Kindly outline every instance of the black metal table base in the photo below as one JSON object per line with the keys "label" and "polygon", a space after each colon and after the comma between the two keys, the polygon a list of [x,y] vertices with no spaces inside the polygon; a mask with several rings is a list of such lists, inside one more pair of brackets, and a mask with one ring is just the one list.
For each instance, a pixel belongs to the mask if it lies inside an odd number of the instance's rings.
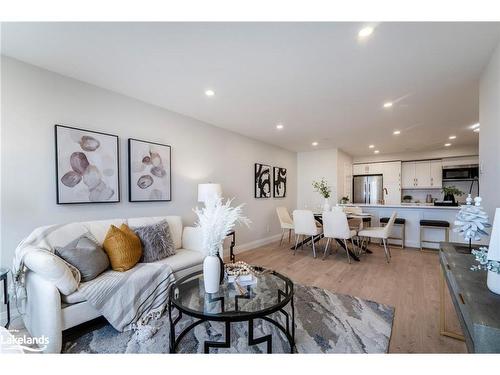
{"label": "black metal table base", "polygon": [[[290,348],[290,354],[295,353],[295,331],[294,312],[293,297],[290,304],[291,310],[291,315],[284,309],[277,310],[285,316],[285,327],[276,320],[268,316],[258,316],[243,320],[230,320],[224,321],[225,327],[224,341],[204,341],[203,345],[205,354],[210,354],[210,348],[231,348],[231,322],[248,321],[248,345],[251,346],[266,343],[268,355],[272,353],[272,335],[270,334],[256,338],[254,336],[254,320],[261,319],[266,321],[272,324],[280,330],[287,338]],[[170,344],[169,349],[170,353],[176,353],[179,345],[184,336],[200,324],[211,321],[210,319],[200,319],[189,325],[180,332],[178,336],[176,334],[176,326],[183,316],[183,312],[177,309],[178,313],[177,317],[173,318],[173,311],[175,307],[170,302],[168,307],[170,326]]]}
{"label": "black metal table base", "polygon": [[[307,238],[297,244],[297,248],[301,247],[302,245],[307,244],[310,240],[311,242],[311,237],[307,237]],[[360,261],[359,257],[355,254],[349,249],[347,249],[351,258],[356,261]],[[324,238],[324,235],[315,236],[314,242],[316,243],[323,238]],[[337,243],[343,248],[346,249],[345,245],[342,240],[336,239]],[[294,250],[295,249],[295,245],[289,249]]]}
{"label": "black metal table base", "polygon": [[3,281],[3,289],[4,303],[6,306],[7,317],[7,321],[5,325],[4,324],[4,328],[9,328],[11,318],[10,313],[10,300],[8,290],[8,281],[7,276],[8,278],[8,273],[6,272],[2,274],[1,280]]}

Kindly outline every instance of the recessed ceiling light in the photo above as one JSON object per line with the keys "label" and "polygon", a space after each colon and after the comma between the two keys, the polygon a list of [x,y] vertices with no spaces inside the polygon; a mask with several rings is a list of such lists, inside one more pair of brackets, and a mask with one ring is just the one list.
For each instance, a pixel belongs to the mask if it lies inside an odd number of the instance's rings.
{"label": "recessed ceiling light", "polygon": [[477,123],[472,125],[468,128],[472,129],[475,129],[479,127],[480,127],[480,123]]}
{"label": "recessed ceiling light", "polygon": [[205,95],[209,97],[213,97],[215,95],[215,91],[211,89],[207,89],[206,91],[205,89]]}
{"label": "recessed ceiling light", "polygon": [[476,128],[472,131],[478,133],[480,132],[480,128],[478,128],[480,127]]}
{"label": "recessed ceiling light", "polygon": [[395,135],[398,135],[402,132],[400,130],[396,130],[392,133]]}
{"label": "recessed ceiling light", "polygon": [[277,123],[276,128],[279,130],[283,129],[284,125],[283,127],[283,124],[278,124]]}
{"label": "recessed ceiling light", "polygon": [[444,146],[447,147],[451,146],[451,143],[445,143]]}
{"label": "recessed ceiling light", "polygon": [[375,150],[374,153],[374,154],[378,154],[380,151],[379,150]]}
{"label": "recessed ceiling light", "polygon": [[370,150],[371,149],[375,147],[375,145],[369,145]]}
{"label": "recessed ceiling light", "polygon": [[450,136],[449,137],[450,140],[456,139],[456,136],[454,135]]}
{"label": "recessed ceiling light", "polygon": [[318,146],[318,142],[312,142],[312,146]]}
{"label": "recessed ceiling light", "polygon": [[391,102],[387,102],[383,104],[384,109],[385,108],[389,108],[393,106],[393,103]]}
{"label": "recessed ceiling light", "polygon": [[358,32],[358,37],[363,38],[365,38],[371,35],[372,34],[374,30],[373,27],[368,26],[363,28]]}

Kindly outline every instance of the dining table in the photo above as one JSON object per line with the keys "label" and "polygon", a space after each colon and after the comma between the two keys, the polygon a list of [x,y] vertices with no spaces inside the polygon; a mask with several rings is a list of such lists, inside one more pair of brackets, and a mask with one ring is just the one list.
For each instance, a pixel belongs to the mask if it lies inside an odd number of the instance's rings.
{"label": "dining table", "polygon": [[[362,229],[363,221],[364,218],[370,217],[373,215],[366,213],[357,214],[351,213],[346,213],[347,219],[350,220],[359,220],[359,229]],[[347,249],[344,242],[340,239],[335,239],[340,246],[346,250],[347,250],[351,258],[359,262],[360,260],[359,256],[354,253],[348,248]],[[322,225],[323,223],[322,212],[313,212],[314,217],[316,221]],[[297,248],[311,241],[312,237],[307,237],[302,241],[297,244]],[[325,237],[323,233],[313,239],[315,243],[319,241]],[[364,244],[366,245],[361,250],[369,254],[372,253],[367,247],[368,244]],[[289,249],[295,250],[295,245]]]}

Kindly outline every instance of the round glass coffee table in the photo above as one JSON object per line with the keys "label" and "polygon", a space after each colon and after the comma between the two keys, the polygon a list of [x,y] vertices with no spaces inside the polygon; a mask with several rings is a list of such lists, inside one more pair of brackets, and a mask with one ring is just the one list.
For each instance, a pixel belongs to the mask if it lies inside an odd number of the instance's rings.
{"label": "round glass coffee table", "polygon": [[[234,284],[224,280],[217,293],[205,293],[204,287],[203,272],[199,271],[178,279],[171,288],[168,307],[170,327],[170,352],[175,353],[181,343],[182,338],[199,324],[209,321],[225,322],[225,338],[223,342],[211,341],[204,341],[204,353],[209,353],[210,348],[231,348],[231,322],[248,322],[248,346],[267,342],[267,352],[272,354],[272,334],[266,335],[258,338],[254,338],[254,320],[259,319],[265,320],[275,326],[285,335],[290,347],[290,353],[294,353],[295,343],[295,330],[293,296],[294,290],[292,280],[274,271],[267,271],[257,276],[257,284],[239,287]],[[177,334],[175,328],[184,315],[199,319],[185,328]],[[284,315],[285,325],[281,323],[271,316],[278,312]],[[264,271],[264,269],[256,267],[257,271]],[[289,305],[289,312],[284,308]],[[173,315],[177,309],[177,316]]]}

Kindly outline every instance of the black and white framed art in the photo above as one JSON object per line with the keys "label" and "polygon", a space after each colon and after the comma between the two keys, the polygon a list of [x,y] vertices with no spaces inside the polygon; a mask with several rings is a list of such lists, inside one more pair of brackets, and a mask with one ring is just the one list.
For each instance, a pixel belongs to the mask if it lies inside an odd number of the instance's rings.
{"label": "black and white framed art", "polygon": [[255,198],[271,198],[271,183],[272,185],[271,176],[271,166],[259,163],[255,163],[254,175],[255,177]]}
{"label": "black and white framed art", "polygon": [[287,179],[287,168],[273,167],[273,197],[276,198],[282,198],[286,197]]}
{"label": "black and white framed art", "polygon": [[115,135],[60,125],[55,125],[55,150],[56,172],[56,190],[57,204],[104,203],[120,202],[119,163],[119,138]]}
{"label": "black and white framed art", "polygon": [[171,146],[158,143],[128,138],[129,190],[129,202],[171,201]]}

